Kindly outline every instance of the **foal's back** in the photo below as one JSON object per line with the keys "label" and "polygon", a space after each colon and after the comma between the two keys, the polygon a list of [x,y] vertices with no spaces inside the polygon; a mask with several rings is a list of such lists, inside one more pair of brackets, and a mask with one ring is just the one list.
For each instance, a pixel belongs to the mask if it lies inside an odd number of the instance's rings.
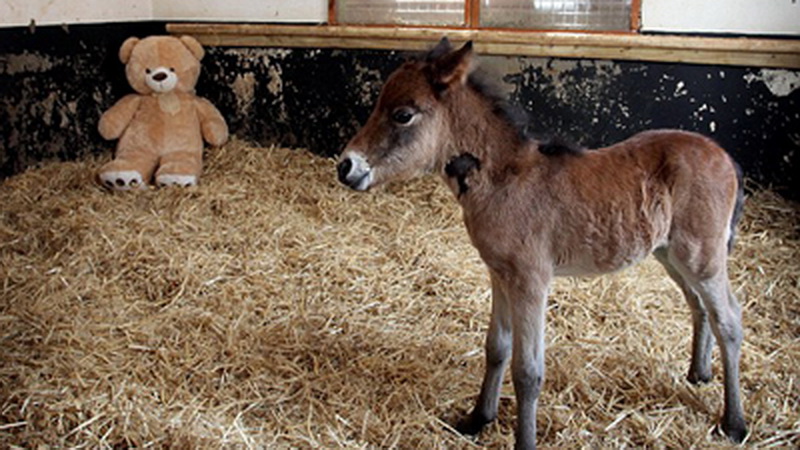
{"label": "foal's back", "polygon": [[711,256],[727,245],[738,191],[737,171],[730,157],[711,140],[698,134],[672,130],[659,130],[640,133],[623,142],[601,149],[544,158],[546,169],[540,172],[543,180],[535,181],[553,197],[547,204],[550,211],[539,212],[551,215],[551,249],[557,275],[601,273],[620,269],[640,260],[657,249],[669,246],[690,260],[702,257],[706,261],[723,255]]}

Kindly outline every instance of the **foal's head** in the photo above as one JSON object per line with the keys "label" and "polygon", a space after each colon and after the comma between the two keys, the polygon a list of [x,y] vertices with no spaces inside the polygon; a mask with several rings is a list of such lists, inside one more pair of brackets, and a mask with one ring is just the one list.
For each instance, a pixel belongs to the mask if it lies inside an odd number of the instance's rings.
{"label": "foal's head", "polygon": [[341,182],[359,191],[390,181],[409,177],[439,168],[443,157],[441,153],[452,137],[444,98],[466,85],[473,61],[472,42],[455,51],[445,37],[424,60],[406,62],[389,77],[366,124],[349,142],[342,153],[338,167],[338,175]]}

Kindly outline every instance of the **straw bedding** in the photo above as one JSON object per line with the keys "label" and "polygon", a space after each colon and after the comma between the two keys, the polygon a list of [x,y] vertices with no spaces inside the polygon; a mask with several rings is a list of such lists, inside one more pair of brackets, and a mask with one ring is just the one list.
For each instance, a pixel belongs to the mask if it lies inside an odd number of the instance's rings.
{"label": "straw bedding", "polygon": [[[336,184],[334,162],[299,151],[256,148],[237,141],[210,153],[200,187],[111,194],[92,184],[90,174],[103,160],[48,164],[0,183],[0,441],[3,447],[136,447],[499,448],[513,443],[514,401],[510,381],[504,385],[499,419],[475,440],[454,434],[450,424],[469,409],[478,390],[483,368],[482,347],[489,314],[488,277],[463,228],[458,207],[437,179],[427,177],[360,196]],[[696,388],[684,380],[689,361],[690,319],[682,298],[657,264],[650,259],[636,268],[606,277],[557,280],[548,311],[547,374],[538,417],[540,443],[547,447],[723,447],[728,444],[713,432],[721,407],[721,370],[715,349],[713,382]],[[800,282],[800,208],[762,189],[751,194],[730,265],[733,284],[743,305],[746,334],[742,360],[742,391],[751,432],[748,443],[766,447],[800,446]]]}

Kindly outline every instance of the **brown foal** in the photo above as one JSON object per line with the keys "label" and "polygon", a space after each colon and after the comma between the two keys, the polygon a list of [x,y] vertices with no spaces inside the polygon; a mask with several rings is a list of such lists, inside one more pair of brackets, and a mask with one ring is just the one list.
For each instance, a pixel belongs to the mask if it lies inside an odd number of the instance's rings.
{"label": "brown foal", "polygon": [[720,347],[724,374],[724,411],[720,427],[731,440],[741,442],[747,433],[739,392],[739,357],[742,338],[741,311],[730,287],[726,263],[742,203],[742,183],[738,167],[720,146],[699,134],[670,130],[645,131],[610,147],[587,151],[556,144],[546,144],[527,138],[494,96],[488,95],[473,75],[474,61],[471,41],[456,51],[445,38],[423,60],[406,62],[389,77],[365,126],[347,143],[337,168],[340,181],[360,192],[381,184],[431,171],[440,175],[459,201],[469,236],[489,269],[492,287],[492,313],[486,343],[486,373],[474,410],[457,425],[460,431],[474,435],[496,416],[504,369],[510,358],[518,412],[516,448],[535,448],[537,403],[544,375],[545,315],[548,290],[554,276],[598,274],[619,270],[653,254],[684,293],[692,313],[694,331],[689,381],[697,384],[711,379],[711,354],[714,336]]}

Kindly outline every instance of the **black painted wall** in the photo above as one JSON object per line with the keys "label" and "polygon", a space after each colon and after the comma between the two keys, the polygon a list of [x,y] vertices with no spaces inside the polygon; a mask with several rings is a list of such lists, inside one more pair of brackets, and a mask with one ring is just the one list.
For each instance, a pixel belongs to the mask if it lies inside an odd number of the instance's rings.
{"label": "black painted wall", "polygon": [[[500,88],[530,113],[532,131],[544,134],[558,134],[591,148],[618,141],[640,130],[665,127],[698,131],[716,139],[740,161],[748,177],[781,190],[787,197],[800,198],[796,171],[800,142],[800,71],[742,67],[542,58],[484,57],[481,64],[496,76]],[[114,143],[103,141],[95,130],[100,114],[129,90],[117,54],[118,47],[127,36],[164,33],[164,23],[142,23],[0,30],[0,177],[8,176],[42,160],[76,158],[87,154],[113,151]],[[302,147],[323,155],[335,155],[368,115],[385,77],[408,56],[402,52],[316,49],[209,48],[197,92],[213,101],[223,113],[235,135],[258,143]]]}
{"label": "black painted wall", "polygon": [[94,153],[112,150],[113,146],[102,140],[97,131],[97,123],[102,112],[117,99],[132,91],[127,84],[122,66],[117,56],[119,47],[124,40],[131,35],[164,34],[164,23],[138,23],[122,25],[53,26],[30,28],[0,28],[0,178],[19,172],[39,161],[56,159],[68,160]]}

